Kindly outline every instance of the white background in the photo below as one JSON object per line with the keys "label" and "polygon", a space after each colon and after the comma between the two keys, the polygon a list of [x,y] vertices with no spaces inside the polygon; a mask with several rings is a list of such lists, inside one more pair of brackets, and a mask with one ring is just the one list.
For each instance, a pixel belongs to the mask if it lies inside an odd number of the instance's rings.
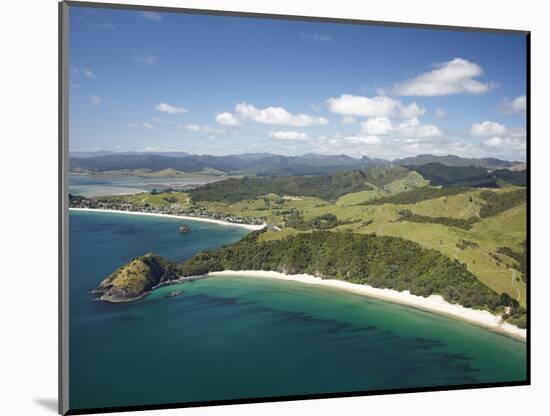
{"label": "white background", "polygon": [[[0,415],[53,415],[57,396],[57,64],[57,0],[13,0],[3,2],[0,28],[1,50],[0,129],[1,168],[0,233],[2,248],[0,263],[1,293],[0,372],[1,388]],[[316,1],[294,0],[210,0],[150,1],[142,0],[143,4],[348,18],[532,30],[532,308],[532,387],[523,387],[294,402],[147,412],[148,415],[218,415],[343,414],[465,415],[548,414],[549,378],[549,359],[548,311],[550,287],[546,264],[548,219],[549,121],[549,62],[550,28],[545,1],[469,0],[442,1],[410,0],[359,1],[355,0]]]}

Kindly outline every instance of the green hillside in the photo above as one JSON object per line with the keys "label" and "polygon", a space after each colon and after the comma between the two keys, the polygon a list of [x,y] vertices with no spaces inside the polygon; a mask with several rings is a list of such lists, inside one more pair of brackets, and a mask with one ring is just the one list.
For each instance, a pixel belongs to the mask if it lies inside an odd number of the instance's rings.
{"label": "green hillside", "polygon": [[243,238],[239,242],[206,252],[201,252],[179,264],[167,262],[157,256],[149,255],[131,260],[102,282],[97,290],[104,293],[102,299],[114,301],[133,300],[146,293],[153,285],[187,276],[203,275],[209,272],[223,270],[268,270],[291,274],[305,273],[325,278],[335,279],[382,288],[388,288],[400,291],[407,290],[416,295],[426,297],[437,293],[449,302],[477,309],[483,309],[498,313],[504,312],[505,308],[511,308],[509,314],[516,324],[524,327],[525,311],[507,294],[500,295],[481,282],[460,261],[450,259],[436,250],[424,248],[417,243],[401,238],[343,232],[316,231],[291,235],[275,240],[261,240],[263,230],[254,232]]}
{"label": "green hillside", "polygon": [[256,198],[269,194],[316,197],[325,200],[332,201],[343,195],[356,192],[373,190],[378,187],[383,187],[409,176],[410,172],[402,167],[389,169],[375,168],[364,171],[358,170],[346,172],[337,172],[329,175],[311,176],[256,177],[247,177],[239,179],[230,179],[202,186],[189,192],[194,201],[203,201],[233,203]]}
{"label": "green hillside", "polygon": [[[139,208],[145,206],[149,212],[157,207],[180,207],[208,215],[220,215],[268,223],[268,230],[257,237],[259,243],[275,242],[290,238],[313,233],[319,230],[330,233],[344,232],[359,236],[372,235],[399,238],[416,244],[423,249],[433,250],[451,261],[458,261],[469,273],[494,292],[507,295],[526,307],[526,264],[524,250],[526,235],[526,189],[506,183],[504,187],[488,188],[456,186],[427,186],[428,180],[415,171],[398,167],[389,169],[375,168],[364,171],[343,172],[319,176],[296,176],[231,179],[202,186],[187,193],[174,192],[100,198],[104,201],[112,201],[115,207],[126,204]],[[446,167],[438,174],[448,179],[454,175]],[[467,174],[462,167],[457,178],[462,181]],[[434,176],[437,172],[433,164],[427,168]],[[421,170],[426,167],[414,167]]]}
{"label": "green hillside", "polygon": [[135,258],[119,268],[104,279],[93,293],[102,294],[101,299],[113,302],[123,302],[137,299],[157,285],[161,283],[176,279],[181,274],[177,265],[164,259],[159,256],[151,254],[146,255]]}

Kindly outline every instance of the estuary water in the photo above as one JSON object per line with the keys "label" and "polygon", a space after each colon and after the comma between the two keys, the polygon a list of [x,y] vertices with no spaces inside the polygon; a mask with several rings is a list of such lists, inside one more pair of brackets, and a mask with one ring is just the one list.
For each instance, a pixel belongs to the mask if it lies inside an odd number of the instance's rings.
{"label": "estuary water", "polygon": [[[341,291],[289,281],[231,276],[215,277],[159,288],[141,301],[127,304],[112,304],[96,301],[88,293],[107,275],[131,258],[151,251],[173,260],[182,260],[201,250],[211,249],[237,240],[248,232],[242,229],[186,220],[193,230],[188,234],[177,233],[180,220],[109,213],[70,212],[70,407],[74,409],[251,398],[496,382],[521,381],[526,378],[526,347],[524,343],[460,321],[404,306]],[[179,296],[167,297],[174,290],[183,291]]]}
{"label": "estuary water", "polygon": [[177,189],[186,189],[193,186],[201,185],[212,182],[212,179],[200,178],[153,178],[132,176],[118,177],[102,177],[79,175],[70,175],[70,180],[69,193],[86,197],[90,197],[133,194],[158,189],[172,188]]}

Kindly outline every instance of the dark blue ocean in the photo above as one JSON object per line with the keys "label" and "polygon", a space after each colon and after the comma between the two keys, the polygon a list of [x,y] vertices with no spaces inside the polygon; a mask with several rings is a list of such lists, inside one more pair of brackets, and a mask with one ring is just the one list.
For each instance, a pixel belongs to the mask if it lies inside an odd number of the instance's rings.
{"label": "dark blue ocean", "polygon": [[[159,289],[141,301],[128,304],[112,304],[96,301],[88,293],[106,276],[131,258],[152,251],[173,260],[182,260],[202,250],[215,248],[240,239],[247,232],[237,228],[190,221],[192,232],[188,234],[177,233],[180,220],[130,215],[70,211],[70,407],[74,409],[327,393],[513,381],[523,381],[526,376],[526,350],[525,343],[452,319],[411,308],[337,290],[266,278],[216,277]],[[175,289],[184,291],[179,297],[166,297]]]}

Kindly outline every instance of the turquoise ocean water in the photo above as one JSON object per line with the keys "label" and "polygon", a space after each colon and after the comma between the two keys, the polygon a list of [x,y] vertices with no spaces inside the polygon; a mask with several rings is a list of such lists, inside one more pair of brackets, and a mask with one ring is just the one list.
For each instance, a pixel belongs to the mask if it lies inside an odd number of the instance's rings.
{"label": "turquoise ocean water", "polygon": [[[188,221],[193,231],[185,235],[177,232],[178,220],[104,213],[70,212],[70,407],[74,409],[250,398],[464,384],[521,381],[526,378],[526,348],[524,343],[456,320],[403,306],[337,290],[266,278],[218,277],[160,288],[141,301],[128,304],[112,304],[94,301],[88,293],[108,274],[132,257],[152,251],[174,260],[181,260],[203,250],[235,241],[247,232],[238,228]],[[169,292],[183,289],[181,296],[167,297]]]}

